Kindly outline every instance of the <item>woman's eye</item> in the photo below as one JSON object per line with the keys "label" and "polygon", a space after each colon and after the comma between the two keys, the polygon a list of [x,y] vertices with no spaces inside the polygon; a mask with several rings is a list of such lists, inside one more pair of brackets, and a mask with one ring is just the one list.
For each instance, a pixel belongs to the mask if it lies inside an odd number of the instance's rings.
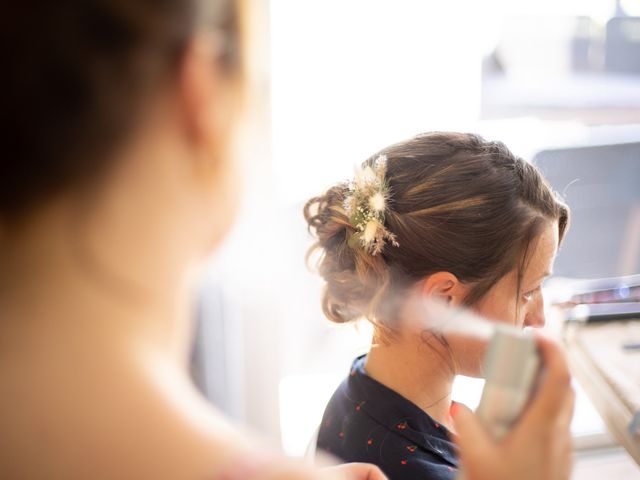
{"label": "woman's eye", "polygon": [[541,290],[541,286],[539,286],[534,289],[524,293],[523,296],[523,298],[527,301],[531,300],[536,293]]}

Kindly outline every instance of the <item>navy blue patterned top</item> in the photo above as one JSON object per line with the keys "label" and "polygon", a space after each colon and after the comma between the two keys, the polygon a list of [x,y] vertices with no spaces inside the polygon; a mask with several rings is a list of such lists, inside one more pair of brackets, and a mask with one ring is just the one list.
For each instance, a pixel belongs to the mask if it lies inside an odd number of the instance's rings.
{"label": "navy blue patterned top", "polygon": [[414,404],[399,394],[378,382],[366,374],[364,367],[366,355],[354,360],[349,377],[343,381],[332,397],[325,411],[319,432],[317,447],[347,462],[366,462],[378,465],[391,480],[454,480],[458,465],[457,448],[451,440],[449,431]]}

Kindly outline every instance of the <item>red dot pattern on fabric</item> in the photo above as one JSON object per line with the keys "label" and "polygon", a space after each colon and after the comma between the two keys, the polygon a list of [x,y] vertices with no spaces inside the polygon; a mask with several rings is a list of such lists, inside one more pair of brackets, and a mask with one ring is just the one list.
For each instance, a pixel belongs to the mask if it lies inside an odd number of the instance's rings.
{"label": "red dot pattern on fabric", "polygon": [[[448,439],[446,424],[441,424],[430,416],[416,412],[413,404],[404,403],[383,386],[377,389],[361,368],[362,358],[356,368],[352,368],[348,373],[350,377],[339,390],[333,406],[325,411],[325,418],[319,433],[318,447],[337,456],[349,455],[355,452],[368,460],[377,460],[384,454],[385,463],[396,479],[406,477],[411,463],[411,468],[426,473],[421,478],[429,478],[431,473],[439,472],[440,477],[446,471],[445,477],[454,477],[457,470],[454,466],[457,458],[452,442]],[[381,413],[382,407],[397,407],[390,416],[386,411]],[[377,420],[374,415],[379,416],[383,414],[384,421]]]}

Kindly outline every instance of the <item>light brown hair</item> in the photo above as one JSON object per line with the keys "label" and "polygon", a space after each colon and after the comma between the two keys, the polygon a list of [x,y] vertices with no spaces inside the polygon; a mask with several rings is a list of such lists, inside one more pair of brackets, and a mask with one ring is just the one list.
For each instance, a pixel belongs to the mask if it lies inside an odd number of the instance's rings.
{"label": "light brown hair", "polygon": [[372,164],[379,155],[387,156],[386,180],[390,193],[385,212],[385,227],[396,236],[399,246],[387,244],[379,255],[372,255],[362,248],[348,246],[349,238],[356,232],[345,209],[345,199],[349,191],[349,182],[338,183],[305,204],[304,213],[309,229],[316,239],[307,256],[308,261],[317,254],[317,270],[326,282],[322,300],[323,311],[330,320],[341,324],[364,316],[385,331],[393,330],[390,326],[399,298],[414,283],[439,271],[451,272],[462,282],[471,285],[464,304],[471,306],[481,299],[495,283],[514,268],[518,269],[518,293],[521,288],[522,273],[529,258],[530,248],[548,221],[557,222],[560,242],[569,226],[569,209],[557,197],[540,173],[533,165],[514,155],[500,142],[490,142],[475,134],[433,132],[423,134],[384,149],[364,162],[363,166]]}

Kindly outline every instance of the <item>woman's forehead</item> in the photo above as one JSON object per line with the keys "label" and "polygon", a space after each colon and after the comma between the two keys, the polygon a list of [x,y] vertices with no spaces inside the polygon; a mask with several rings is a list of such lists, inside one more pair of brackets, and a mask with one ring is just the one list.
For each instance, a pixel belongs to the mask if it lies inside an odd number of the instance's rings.
{"label": "woman's forehead", "polygon": [[557,223],[553,222],[548,222],[536,241],[531,244],[531,254],[524,271],[523,276],[525,280],[533,281],[540,280],[550,275],[553,271],[553,264],[557,253],[559,237]]}

